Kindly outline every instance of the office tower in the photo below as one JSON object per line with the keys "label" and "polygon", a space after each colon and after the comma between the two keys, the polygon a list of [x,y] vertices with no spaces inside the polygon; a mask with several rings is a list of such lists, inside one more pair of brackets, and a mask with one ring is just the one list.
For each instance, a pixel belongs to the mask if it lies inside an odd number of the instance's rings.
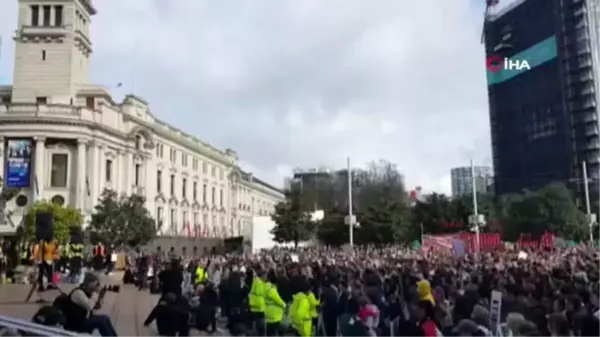
{"label": "office tower", "polygon": [[598,111],[599,49],[599,23],[598,0],[522,0],[516,2],[502,11],[487,17],[484,28],[485,46],[488,59],[499,60],[499,64],[488,64],[487,73],[495,189],[500,194],[519,192],[524,189],[536,189],[553,182],[563,182],[583,197],[582,162],[586,161],[592,200],[598,200],[599,157],[600,153]]}
{"label": "office tower", "polygon": [[[452,167],[451,172],[452,197],[458,197],[472,194],[472,183],[473,179],[472,168],[469,166],[453,168]],[[493,182],[493,171],[491,167],[483,166],[474,166],[473,168],[475,179],[475,186],[477,193],[486,194],[492,192]]]}

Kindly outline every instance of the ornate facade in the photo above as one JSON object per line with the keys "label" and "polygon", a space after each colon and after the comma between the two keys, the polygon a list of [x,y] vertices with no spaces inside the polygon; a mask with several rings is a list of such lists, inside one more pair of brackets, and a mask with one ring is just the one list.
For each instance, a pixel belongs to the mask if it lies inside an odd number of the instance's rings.
{"label": "ornate facade", "polygon": [[[89,84],[89,60],[92,53],[89,25],[96,11],[89,0],[71,0],[53,1],[51,6],[43,1],[20,0],[19,20],[15,38],[15,62],[13,86],[0,87],[0,149],[4,158],[0,164],[4,185],[0,199],[0,231],[7,232],[13,231],[31,205],[41,199],[79,207],[89,219],[103,189],[109,189],[126,194],[138,193],[146,197],[148,209],[160,225],[163,234],[223,236],[239,235],[254,216],[271,214],[275,204],[284,199],[283,192],[239,169],[237,155],[232,149],[220,150],[155,118],[143,99],[130,94],[120,103],[115,103],[106,88]],[[14,139],[26,143],[27,164],[23,167],[31,172],[20,171],[21,186],[15,186],[11,179],[14,169],[9,145]]]}

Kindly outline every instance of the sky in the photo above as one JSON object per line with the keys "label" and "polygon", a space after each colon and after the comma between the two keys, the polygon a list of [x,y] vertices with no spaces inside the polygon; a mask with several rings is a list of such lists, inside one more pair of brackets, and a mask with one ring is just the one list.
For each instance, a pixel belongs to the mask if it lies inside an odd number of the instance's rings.
{"label": "sky", "polygon": [[[217,147],[237,150],[242,167],[276,186],[283,186],[283,180],[297,167],[308,168],[315,167],[344,168],[349,156],[353,166],[363,167],[370,161],[384,159],[394,162],[405,177],[408,190],[420,185],[424,191],[451,192],[450,168],[469,165],[471,159],[477,165],[491,165],[491,158],[484,49],[480,42],[484,1],[466,0],[301,0],[263,0],[259,1],[227,0],[93,0],[98,13],[92,20],[93,55],[91,77],[93,83],[105,85],[118,100],[132,92],[148,101],[155,116]],[[3,41],[0,56],[0,84],[11,84],[14,53],[13,37],[17,19],[17,0],[5,0],[0,5],[0,35]]]}

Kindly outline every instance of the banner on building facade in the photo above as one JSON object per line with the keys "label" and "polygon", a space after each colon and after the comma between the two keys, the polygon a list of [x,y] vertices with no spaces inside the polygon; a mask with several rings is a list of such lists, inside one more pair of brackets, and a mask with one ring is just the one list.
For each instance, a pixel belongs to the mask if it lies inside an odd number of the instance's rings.
{"label": "banner on building facade", "polygon": [[32,144],[32,140],[16,139],[11,139],[7,141],[5,171],[5,186],[9,188],[22,188],[29,187],[31,183],[31,164]]}

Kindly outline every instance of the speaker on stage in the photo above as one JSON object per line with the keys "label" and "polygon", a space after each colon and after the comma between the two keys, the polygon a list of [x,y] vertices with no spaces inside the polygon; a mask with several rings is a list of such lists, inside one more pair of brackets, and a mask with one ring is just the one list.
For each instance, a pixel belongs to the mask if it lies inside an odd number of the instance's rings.
{"label": "speaker on stage", "polygon": [[54,238],[54,214],[51,212],[37,212],[35,222],[36,226],[36,230],[35,232],[37,240],[52,241]]}

